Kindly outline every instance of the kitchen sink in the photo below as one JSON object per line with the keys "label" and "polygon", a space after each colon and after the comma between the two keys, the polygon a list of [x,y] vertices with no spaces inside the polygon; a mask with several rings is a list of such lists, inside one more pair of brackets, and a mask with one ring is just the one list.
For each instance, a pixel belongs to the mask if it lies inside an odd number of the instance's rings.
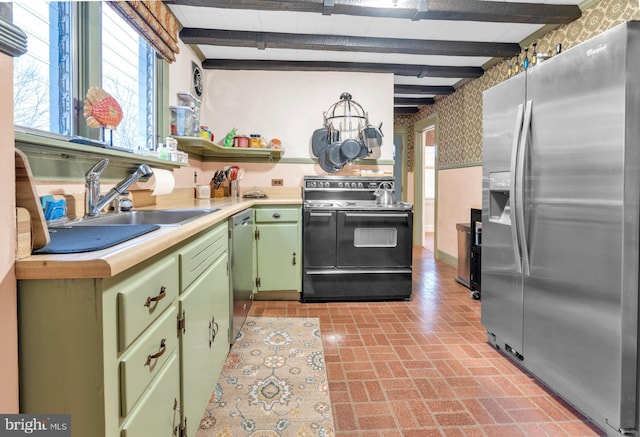
{"label": "kitchen sink", "polygon": [[62,224],[63,227],[92,226],[121,225],[140,225],[147,224],[165,226],[179,226],[204,215],[217,211],[217,207],[207,209],[181,209],[159,210],[136,210],[118,213],[109,213],[94,217],[83,218],[77,221],[72,221]]}

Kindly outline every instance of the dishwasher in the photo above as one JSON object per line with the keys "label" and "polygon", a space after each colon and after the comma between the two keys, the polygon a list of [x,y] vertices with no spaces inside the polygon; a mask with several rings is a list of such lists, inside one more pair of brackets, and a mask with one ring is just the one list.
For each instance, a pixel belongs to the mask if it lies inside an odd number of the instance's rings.
{"label": "dishwasher", "polygon": [[255,269],[254,242],[254,209],[247,209],[229,218],[230,237],[231,285],[230,313],[232,321],[232,327],[229,342],[233,344],[247,316],[252,304],[254,291],[254,273]]}

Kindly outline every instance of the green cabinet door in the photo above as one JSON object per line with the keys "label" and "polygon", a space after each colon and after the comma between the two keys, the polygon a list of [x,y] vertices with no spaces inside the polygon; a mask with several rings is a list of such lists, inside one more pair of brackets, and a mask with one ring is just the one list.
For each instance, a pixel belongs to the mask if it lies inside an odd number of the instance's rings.
{"label": "green cabinet door", "polygon": [[258,238],[256,247],[257,257],[257,291],[291,290],[301,291],[301,271],[300,232],[299,222],[286,222],[282,223],[257,223]]}
{"label": "green cabinet door", "polygon": [[180,330],[181,372],[181,399],[187,423],[187,435],[194,435],[215,386],[217,377],[226,358],[229,348],[228,338],[229,320],[229,285],[227,264],[228,256],[225,252],[179,296],[179,316],[183,324]]}

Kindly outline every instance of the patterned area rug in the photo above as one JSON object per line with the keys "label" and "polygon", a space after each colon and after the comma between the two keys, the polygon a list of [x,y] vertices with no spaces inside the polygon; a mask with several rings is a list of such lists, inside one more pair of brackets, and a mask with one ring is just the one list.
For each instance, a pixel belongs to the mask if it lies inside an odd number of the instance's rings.
{"label": "patterned area rug", "polygon": [[195,437],[281,437],[288,436],[305,437],[309,436],[329,437],[334,435],[334,430],[319,322],[318,318],[286,318],[248,317],[230,352]]}

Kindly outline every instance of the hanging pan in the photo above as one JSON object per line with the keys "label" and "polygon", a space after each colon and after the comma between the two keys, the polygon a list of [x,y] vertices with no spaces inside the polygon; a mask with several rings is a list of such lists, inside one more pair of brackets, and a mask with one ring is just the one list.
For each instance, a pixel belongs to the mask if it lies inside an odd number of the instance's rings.
{"label": "hanging pan", "polygon": [[328,129],[324,127],[323,128],[317,129],[313,132],[311,146],[312,144],[312,151],[315,157],[319,157],[323,149],[327,147],[329,143],[328,138]]}
{"label": "hanging pan", "polygon": [[329,173],[334,173],[340,170],[341,167],[337,167],[330,161],[328,156],[330,147],[327,147],[323,149],[318,158],[318,162],[321,168],[325,171]]}
{"label": "hanging pan", "polygon": [[341,153],[341,143],[335,142],[328,146],[327,150],[327,154],[329,162],[333,165],[339,169],[343,167],[346,164],[347,160]]}
{"label": "hanging pan", "polygon": [[361,143],[354,139],[346,139],[340,146],[340,153],[344,160],[352,160],[358,157],[360,153],[361,149]]}

